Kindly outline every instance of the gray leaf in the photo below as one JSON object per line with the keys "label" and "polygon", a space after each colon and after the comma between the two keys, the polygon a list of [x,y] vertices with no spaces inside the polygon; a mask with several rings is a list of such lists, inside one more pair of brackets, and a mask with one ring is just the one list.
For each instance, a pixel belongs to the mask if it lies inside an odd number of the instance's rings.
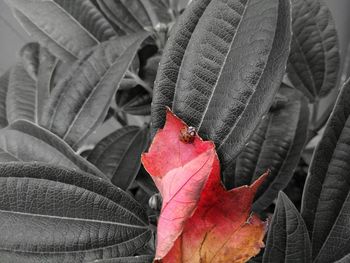
{"label": "gray leaf", "polygon": [[83,173],[47,165],[38,164],[8,163],[0,165],[0,257],[2,263],[35,263],[39,262],[54,263],[80,263],[112,258],[132,256],[136,250],[144,246],[152,235],[148,227],[148,222],[146,214],[142,207],[126,193],[107,182]]}

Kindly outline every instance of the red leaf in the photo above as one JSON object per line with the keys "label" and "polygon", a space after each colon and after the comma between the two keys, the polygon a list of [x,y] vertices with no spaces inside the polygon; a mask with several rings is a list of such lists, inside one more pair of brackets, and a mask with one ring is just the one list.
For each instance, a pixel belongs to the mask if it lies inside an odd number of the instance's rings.
{"label": "red leaf", "polygon": [[163,198],[163,203],[158,224],[157,237],[156,260],[160,262],[199,262],[244,262],[258,253],[263,245],[262,241],[265,234],[265,224],[256,216],[251,214],[251,205],[256,192],[266,176],[265,174],[251,186],[244,186],[227,192],[221,183],[219,163],[214,144],[208,141],[203,141],[197,134],[192,138],[191,134],[186,134],[187,129],[191,133],[190,128],[168,109],[165,127],[158,131],[148,152],[142,156],[142,161],[146,169],[151,175]]}

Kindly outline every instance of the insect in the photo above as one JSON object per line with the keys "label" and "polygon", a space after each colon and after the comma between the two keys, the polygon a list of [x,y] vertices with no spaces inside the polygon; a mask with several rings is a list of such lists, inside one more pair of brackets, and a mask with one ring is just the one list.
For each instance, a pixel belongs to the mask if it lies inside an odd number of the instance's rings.
{"label": "insect", "polygon": [[196,130],[195,128],[190,126],[191,127],[184,126],[180,131],[180,140],[185,143],[193,143],[194,140],[196,135]]}

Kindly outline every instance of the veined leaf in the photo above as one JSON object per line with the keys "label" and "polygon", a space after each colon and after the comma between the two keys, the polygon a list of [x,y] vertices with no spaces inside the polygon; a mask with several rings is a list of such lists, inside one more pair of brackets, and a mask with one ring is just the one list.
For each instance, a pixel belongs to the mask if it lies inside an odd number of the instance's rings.
{"label": "veined leaf", "polygon": [[56,64],[56,58],[44,48],[40,47],[38,43],[27,43],[21,50],[21,60],[13,67],[10,76],[8,91],[6,97],[6,108],[7,118],[10,123],[20,119],[28,120],[35,123],[39,123],[42,113],[44,104],[48,99],[51,87],[51,83]]}
{"label": "veined leaf", "polygon": [[77,0],[73,1],[67,0],[6,0],[7,4],[13,8],[15,16],[26,30],[39,42],[50,50],[56,56],[66,61],[75,60],[84,49],[97,45],[100,42],[108,39],[116,34],[112,27],[95,6],[88,0]]}
{"label": "veined leaf", "polygon": [[87,174],[43,164],[6,163],[0,165],[0,187],[1,191],[0,202],[0,257],[2,263],[24,263],[45,262],[49,263],[68,262],[75,262],[80,263],[113,258],[130,256],[134,254],[136,250],[144,246],[151,235],[146,214],[141,206],[126,193],[107,182]]}
{"label": "veined leaf", "polygon": [[305,93],[309,98],[312,101],[325,96],[336,86],[340,65],[340,58],[337,34],[332,16],[326,4],[321,0],[292,0],[293,14],[293,35],[289,60],[287,70],[288,76],[293,85]]}
{"label": "veined leaf", "polygon": [[283,77],[288,56],[291,35],[290,20],[290,2],[285,0],[257,0],[245,1],[231,0],[227,1],[218,0],[214,1],[193,1],[184,13],[175,27],[166,47],[160,66],[155,85],[152,112],[152,121],[154,131],[164,124],[165,106],[172,107],[173,111],[187,123],[197,129],[202,137],[214,141],[224,170],[228,167],[239,153],[263,116],[268,110],[279,87]]}
{"label": "veined leaf", "polygon": [[267,242],[263,258],[263,263],[280,262],[291,263],[293,262],[308,263],[312,262],[311,257],[311,245],[306,226],[300,214],[293,204],[283,192],[280,192],[275,211],[271,224],[267,239]]}
{"label": "veined leaf", "polygon": [[112,183],[122,189],[128,189],[133,182],[139,170],[141,163],[141,155],[147,146],[148,142],[148,127],[141,128],[134,126],[127,126],[121,129],[120,129],[109,135],[99,142],[88,156],[88,160],[98,168],[111,179]]}
{"label": "veined leaf", "polygon": [[78,155],[62,140],[50,132],[42,128],[27,121],[20,120],[12,124],[6,128],[0,131],[0,162],[18,161],[19,162],[30,162],[34,161],[62,166],[91,173],[102,178],[107,178],[95,167],[83,158]]}
{"label": "veined leaf", "polygon": [[18,62],[11,70],[9,83],[7,95],[6,100],[6,110],[8,122],[11,123],[17,120],[21,119],[28,120],[35,123],[37,122],[37,117],[38,115],[36,111],[37,110],[36,97],[37,89],[35,81],[31,78],[22,62]]}
{"label": "veined leaf", "polygon": [[11,69],[10,69],[4,73],[0,78],[0,128],[3,128],[7,126],[8,125],[6,109],[6,100],[8,89],[10,75]]}
{"label": "veined leaf", "polygon": [[123,37],[105,42],[93,49],[82,58],[75,63],[68,76],[59,83],[52,92],[50,99],[45,108],[42,120],[44,126],[63,139],[74,148],[78,148],[85,138],[95,130],[104,120],[112,100],[126,71],[129,67],[141,44],[150,34],[144,32]]}
{"label": "veined leaf", "polygon": [[170,12],[169,6],[162,1],[156,0],[135,0],[131,1],[127,0],[118,0],[114,1],[106,0],[96,0],[99,6],[103,12],[112,23],[126,33],[134,33],[144,29],[150,28],[154,28],[159,23],[167,23],[171,21]]}
{"label": "veined leaf", "polygon": [[309,115],[308,102],[302,94],[294,89],[287,86],[283,85],[279,91],[279,95],[287,100],[280,103],[279,107],[271,111],[266,118],[262,120],[258,128],[243,151],[239,156],[236,161],[235,183],[236,187],[252,183],[268,170],[272,172],[259,189],[256,200],[253,206],[253,211],[261,211],[268,207],[277,196],[279,191],[284,189],[288,184],[298,163],[307,138],[307,134]]}
{"label": "veined leaf", "polygon": [[350,237],[349,224],[343,221],[347,218],[350,210],[349,198],[350,194],[350,180],[349,176],[350,164],[348,160],[350,156],[349,136],[350,132],[350,104],[348,103],[350,99],[350,81],[348,80],[342,89],[338,97],[335,107],[327,124],[325,131],[321,140],[316,148],[310,167],[304,190],[302,205],[302,215],[308,227],[312,241],[313,259],[317,258],[316,262],[333,262],[350,253],[350,249],[347,241]]}

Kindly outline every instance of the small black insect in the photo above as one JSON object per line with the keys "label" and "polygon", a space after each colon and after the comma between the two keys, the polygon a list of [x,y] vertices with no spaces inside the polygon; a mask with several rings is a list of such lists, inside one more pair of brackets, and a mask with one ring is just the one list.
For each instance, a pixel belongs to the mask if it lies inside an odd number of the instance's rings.
{"label": "small black insect", "polygon": [[180,140],[185,143],[193,143],[194,140],[197,133],[196,134],[196,129],[193,127],[186,127],[186,126],[182,128],[180,132]]}

